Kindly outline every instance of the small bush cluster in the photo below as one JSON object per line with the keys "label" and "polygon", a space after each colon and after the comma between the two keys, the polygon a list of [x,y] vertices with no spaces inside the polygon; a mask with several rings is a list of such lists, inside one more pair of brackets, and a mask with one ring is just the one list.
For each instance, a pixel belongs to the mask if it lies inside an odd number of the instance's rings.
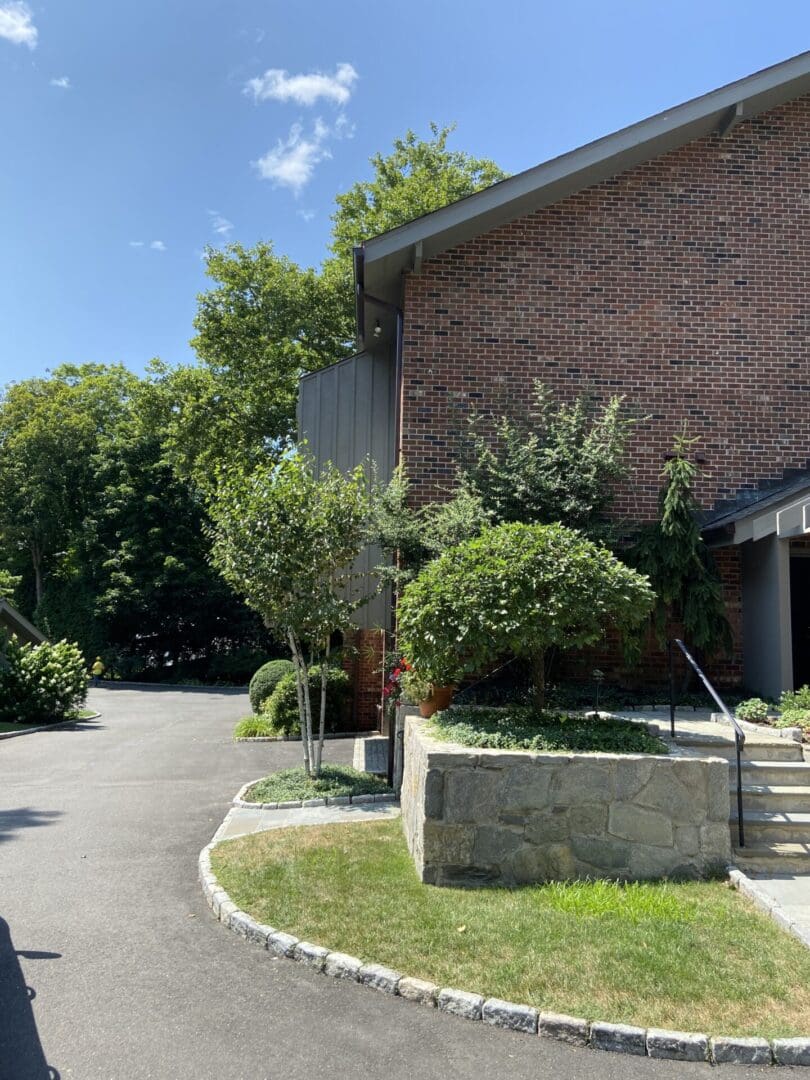
{"label": "small bush cluster", "polygon": [[780,711],[797,710],[810,710],[810,687],[806,684],[799,689],[794,691],[784,691],[781,695],[779,705]]}
{"label": "small bush cluster", "polygon": [[793,708],[783,710],[775,725],[779,727],[798,727],[802,728],[804,732],[810,732],[810,709]]}
{"label": "small bush cluster", "polygon": [[7,722],[46,723],[62,720],[76,711],[86,700],[88,679],[85,661],[77,645],[62,640],[54,644],[46,642],[39,645],[21,644],[16,637],[0,639],[0,720]]}
{"label": "small bush cluster", "polygon": [[276,659],[268,662],[258,669],[250,680],[249,689],[249,698],[252,710],[256,714],[261,713],[265,705],[284,676],[294,673],[294,664],[288,659]]}
{"label": "small bush cluster", "polygon": [[[300,735],[300,722],[296,678],[294,672],[289,672],[281,678],[265,706],[263,714],[276,733],[286,735]],[[329,667],[327,671],[326,730],[331,733],[346,728],[348,706],[351,694],[350,680],[346,672],[339,668]],[[321,669],[317,665],[309,669],[309,684],[313,710],[313,723],[317,725],[320,707]]]}
{"label": "small bush cluster", "polygon": [[760,698],[755,697],[740,702],[735,711],[736,718],[746,721],[757,723],[762,723],[767,720],[769,713],[769,707],[767,702]]}
{"label": "small bush cluster", "polygon": [[311,798],[335,797],[364,794],[383,794],[391,791],[385,780],[372,774],[361,772],[351,767],[325,764],[321,769],[320,777],[316,779],[308,777],[303,767],[286,769],[273,774],[254,784],[244,795],[245,800],[251,802],[268,802],[301,800]]}
{"label": "small bush cluster", "polygon": [[660,739],[650,734],[645,725],[619,719],[577,716],[538,710],[528,707],[494,708],[478,708],[470,706],[455,706],[434,715],[428,729],[430,735],[444,740],[481,748],[510,749],[556,752],[597,752],[667,754],[667,747]]}

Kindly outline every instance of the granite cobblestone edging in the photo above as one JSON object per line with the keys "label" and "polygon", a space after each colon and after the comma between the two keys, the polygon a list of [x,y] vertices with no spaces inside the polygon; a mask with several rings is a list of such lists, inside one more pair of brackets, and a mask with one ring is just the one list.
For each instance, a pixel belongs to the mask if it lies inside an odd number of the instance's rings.
{"label": "granite cobblestone edging", "polygon": [[430,982],[405,975],[390,968],[323,947],[261,923],[239,909],[219,883],[212,870],[210,854],[217,842],[210,842],[199,855],[199,877],[207,903],[218,921],[251,943],[258,944],[280,958],[291,959],[332,977],[357,982],[375,990],[467,1019],[482,1022],[519,1033],[554,1039],[568,1044],[652,1058],[720,1064],[810,1066],[810,1037],[766,1040],[758,1037],[727,1037],[585,1020],[452,988],[442,988]]}
{"label": "granite cobblestone edging", "polygon": [[284,810],[330,806],[365,805],[373,803],[393,803],[397,801],[397,797],[393,792],[377,794],[362,794],[350,796],[338,796],[299,800],[260,803],[245,800],[243,796],[250,788],[261,780],[265,779],[264,776],[244,784],[232,801],[233,806],[245,809]]}

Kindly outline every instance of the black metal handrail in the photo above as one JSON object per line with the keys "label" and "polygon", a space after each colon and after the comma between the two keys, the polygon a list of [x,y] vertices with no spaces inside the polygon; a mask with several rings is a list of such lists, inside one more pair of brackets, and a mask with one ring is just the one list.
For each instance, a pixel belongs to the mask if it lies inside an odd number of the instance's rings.
{"label": "black metal handrail", "polygon": [[737,816],[739,843],[740,848],[745,847],[741,765],[741,754],[745,744],[745,734],[735,717],[729,710],[705,674],[692,656],[682,640],[674,639],[668,642],[670,685],[670,714],[671,736],[675,739],[675,681],[673,643],[679,648],[719,708],[733,728],[735,739],[737,778]]}

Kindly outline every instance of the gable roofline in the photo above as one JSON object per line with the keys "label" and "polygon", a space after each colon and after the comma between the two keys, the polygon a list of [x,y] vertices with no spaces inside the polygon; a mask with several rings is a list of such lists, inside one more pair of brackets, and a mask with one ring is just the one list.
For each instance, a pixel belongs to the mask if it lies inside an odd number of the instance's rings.
{"label": "gable roofline", "polygon": [[364,242],[365,287],[375,294],[396,303],[400,293],[400,275],[441,252],[695,140],[711,134],[726,135],[741,122],[810,92],[810,50],[584,145]]}
{"label": "gable roofline", "polygon": [[0,627],[6,627],[14,633],[20,634],[26,639],[38,644],[46,641],[46,636],[5,599],[0,599]]}

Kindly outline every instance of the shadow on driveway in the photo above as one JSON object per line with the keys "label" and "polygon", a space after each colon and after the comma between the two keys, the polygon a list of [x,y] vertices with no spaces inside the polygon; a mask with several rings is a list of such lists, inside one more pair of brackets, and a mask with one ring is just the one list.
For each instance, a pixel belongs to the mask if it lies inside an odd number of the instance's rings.
{"label": "shadow on driveway", "polygon": [[180,693],[235,696],[242,695],[247,695],[248,687],[179,685],[175,684],[146,683],[117,681],[106,681],[102,680],[97,687],[90,687],[91,690],[115,691],[124,690],[152,693]]}
{"label": "shadow on driveway", "polygon": [[63,814],[59,810],[41,810],[31,807],[23,807],[21,808],[0,810],[0,843],[12,839],[16,833],[25,828],[36,827],[52,824]]}
{"label": "shadow on driveway", "polygon": [[36,992],[27,985],[18,958],[30,960],[60,959],[60,953],[23,950],[15,951],[7,922],[0,917],[0,1080],[59,1080],[60,1074],[48,1064],[45,1058],[35,1021],[31,1004]]}

